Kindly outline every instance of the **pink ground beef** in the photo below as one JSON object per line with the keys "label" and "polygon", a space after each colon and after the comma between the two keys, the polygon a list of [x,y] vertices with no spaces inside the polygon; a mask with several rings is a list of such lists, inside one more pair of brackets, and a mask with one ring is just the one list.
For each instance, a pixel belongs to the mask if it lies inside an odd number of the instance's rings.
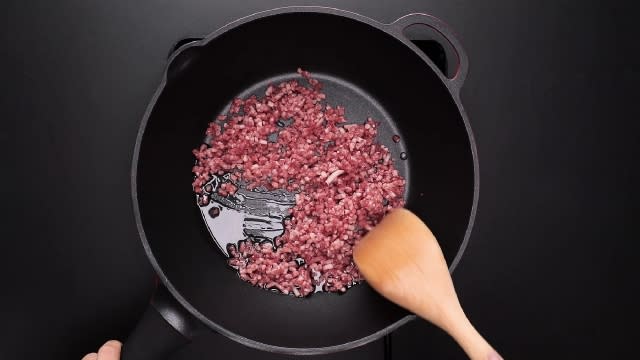
{"label": "pink ground beef", "polygon": [[[379,222],[385,213],[393,208],[402,206],[405,181],[395,168],[388,149],[376,141],[378,123],[369,118],[362,124],[346,124],[343,106],[334,108],[325,104],[320,82],[310,76],[308,72],[298,69],[298,73],[305,79],[309,87],[293,79],[268,87],[263,97],[252,96],[246,99],[234,99],[228,114],[219,116],[217,121],[210,123],[206,135],[212,140],[193,151],[197,161],[193,169],[195,176],[193,186],[195,193],[202,194],[202,188],[214,175],[231,174],[229,181],[219,186],[218,195],[225,196],[236,193],[238,182],[243,182],[249,190],[261,187],[271,190],[283,189],[296,194],[296,205],[292,208],[290,219],[285,220],[285,233],[276,239],[275,247],[269,242],[257,243],[248,239],[239,243],[237,247],[231,246],[229,264],[236,269],[243,280],[260,287],[277,289],[286,294],[305,296],[321,287],[326,291],[344,291],[362,279],[352,259],[352,248],[364,234]],[[277,141],[269,141],[269,136],[277,132]],[[285,127],[282,122],[292,120],[292,124]]]}

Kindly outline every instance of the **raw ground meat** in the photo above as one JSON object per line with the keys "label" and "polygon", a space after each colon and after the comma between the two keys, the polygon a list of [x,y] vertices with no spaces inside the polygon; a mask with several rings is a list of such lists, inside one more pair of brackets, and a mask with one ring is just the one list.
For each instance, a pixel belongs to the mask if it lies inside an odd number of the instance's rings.
{"label": "raw ground meat", "polygon": [[326,291],[343,292],[362,278],[352,258],[352,248],[364,234],[379,222],[387,211],[402,206],[405,181],[395,168],[388,149],[383,145],[376,143],[377,123],[369,117],[363,124],[346,124],[343,107],[332,107],[325,104],[321,83],[299,68],[298,73],[307,81],[308,87],[295,80],[287,81],[267,87],[264,96],[233,100],[229,113],[218,117],[206,130],[207,142],[193,151],[197,161],[193,169],[195,176],[193,187],[196,193],[203,194],[203,187],[216,175],[230,174],[227,181],[218,187],[218,195],[225,196],[235,193],[240,182],[250,190],[260,187],[270,190],[283,189],[296,194],[296,204],[291,211],[291,217],[285,221],[285,233],[274,242],[255,242],[249,238],[229,248],[229,264],[236,269],[242,279],[254,285],[303,297],[321,288]]}

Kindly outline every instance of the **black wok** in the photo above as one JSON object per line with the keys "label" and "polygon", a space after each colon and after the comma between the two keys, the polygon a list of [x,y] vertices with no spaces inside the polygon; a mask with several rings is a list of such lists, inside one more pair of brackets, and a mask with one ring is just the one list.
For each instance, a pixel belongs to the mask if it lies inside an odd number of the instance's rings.
{"label": "black wok", "polygon": [[[291,354],[316,354],[345,350],[376,340],[415,317],[382,298],[365,283],[354,286],[343,295],[320,293],[303,299],[273,293],[244,283],[228,265],[206,228],[194,199],[191,168],[194,162],[191,150],[201,143],[208,123],[220,113],[234,97],[260,91],[268,83],[295,76],[295,69],[302,67],[324,82],[328,101],[344,105],[349,120],[362,121],[369,115],[382,122],[379,140],[390,148],[399,170],[407,179],[406,206],[428,222],[439,241],[451,271],[456,266],[466,246],[474,218],[478,194],[478,169],[475,147],[469,123],[460,102],[459,91],[467,71],[467,59],[457,40],[443,23],[426,14],[410,14],[391,24],[382,24],[360,15],[335,9],[315,7],[289,7],[259,13],[233,22],[203,39],[182,43],[170,57],[165,75],[146,112],[138,134],[132,166],[132,190],[135,215],[143,246],[161,282],[148,310],[124,346],[123,360],[162,358],[188,340],[198,329],[207,327],[245,345],[268,351]],[[444,60],[439,68],[419,47],[420,43],[440,50]],[[401,144],[391,143],[392,134],[400,134]],[[400,159],[400,151],[409,155],[405,161]]]}

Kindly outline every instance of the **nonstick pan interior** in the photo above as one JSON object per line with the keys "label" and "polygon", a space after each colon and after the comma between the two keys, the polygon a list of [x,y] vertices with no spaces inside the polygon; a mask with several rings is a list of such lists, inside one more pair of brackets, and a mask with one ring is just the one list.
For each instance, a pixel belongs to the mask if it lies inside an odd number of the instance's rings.
{"label": "nonstick pan interior", "polygon": [[[276,351],[291,349],[316,349],[372,340],[410,318],[407,312],[383,299],[365,284],[356,285],[343,295],[321,293],[302,299],[268,292],[241,281],[222,255],[206,229],[194,200],[191,169],[195,161],[190,151],[201,143],[207,124],[237,96],[258,91],[268,83],[295,76],[298,67],[309,70],[325,83],[328,102],[344,105],[350,121],[361,122],[370,116],[381,122],[380,140],[390,148],[401,172],[407,179],[407,206],[427,222],[438,238],[448,263],[452,262],[461,246],[470,220],[474,196],[474,160],[469,135],[459,108],[442,79],[412,50],[393,36],[370,25],[350,18],[328,14],[307,12],[280,14],[256,19],[182,51],[174,58],[167,72],[167,80],[149,115],[139,147],[136,180],[137,200],[144,232],[143,237],[159,275],[199,318],[212,328],[245,344]],[[392,134],[399,134],[402,140],[400,145],[391,142]],[[403,150],[409,155],[405,161],[398,158]]]}

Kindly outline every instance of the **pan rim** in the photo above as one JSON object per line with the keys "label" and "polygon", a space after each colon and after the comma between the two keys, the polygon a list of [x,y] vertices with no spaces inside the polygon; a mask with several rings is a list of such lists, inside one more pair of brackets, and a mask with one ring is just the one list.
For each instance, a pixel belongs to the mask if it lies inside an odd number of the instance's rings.
{"label": "pan rim", "polygon": [[150,115],[165,87],[167,82],[167,73],[169,65],[178,54],[188,48],[203,45],[215,38],[246,23],[266,17],[291,13],[317,13],[340,16],[364,23],[393,36],[396,40],[401,42],[408,47],[428,65],[437,74],[448,89],[460,114],[466,130],[472,156],[474,175],[473,197],[469,220],[462,242],[448,269],[451,274],[459,263],[468,243],[475,219],[479,195],[479,166],[475,139],[466,113],[461,103],[459,92],[454,89],[446,77],[439,71],[433,62],[410,41],[391,30],[389,25],[351,11],[343,10],[331,7],[317,6],[286,6],[258,12],[235,20],[221,27],[200,40],[185,44],[177,49],[168,60],[159,85],[153,95],[146,109],[140,124],[136,138],[131,167],[131,192],[135,221],[139,236],[148,259],[159,279],[180,304],[197,319],[213,330],[243,345],[260,350],[276,353],[292,355],[314,355],[325,354],[347,350],[362,346],[377,340],[417,317],[412,313],[380,330],[362,338],[335,345],[308,348],[277,346],[250,339],[229,330],[211,320],[190,304],[178,291],[164,273],[151,250],[141,219],[137,191],[137,172],[140,148]]}

